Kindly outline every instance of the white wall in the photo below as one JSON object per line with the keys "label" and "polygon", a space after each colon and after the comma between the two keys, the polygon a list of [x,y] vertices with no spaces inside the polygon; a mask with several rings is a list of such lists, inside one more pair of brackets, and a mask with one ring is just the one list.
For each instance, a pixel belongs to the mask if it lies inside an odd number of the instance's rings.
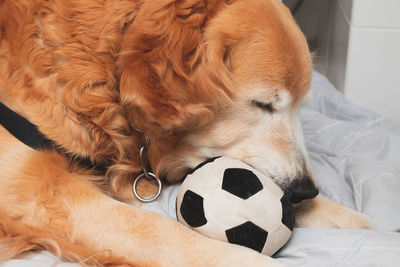
{"label": "white wall", "polygon": [[[328,77],[332,83],[352,101],[379,113],[390,119],[400,123],[400,0],[305,0],[303,5],[296,18],[309,40],[310,46],[316,53],[314,60],[314,67]],[[285,0],[291,4],[296,0]]]}
{"label": "white wall", "polygon": [[348,46],[347,67],[345,78],[344,92],[347,97],[356,103],[382,114],[388,118],[400,123],[400,30],[400,1],[396,0],[382,0],[378,1],[374,0],[346,0],[353,3],[351,14],[349,19],[350,37]]}

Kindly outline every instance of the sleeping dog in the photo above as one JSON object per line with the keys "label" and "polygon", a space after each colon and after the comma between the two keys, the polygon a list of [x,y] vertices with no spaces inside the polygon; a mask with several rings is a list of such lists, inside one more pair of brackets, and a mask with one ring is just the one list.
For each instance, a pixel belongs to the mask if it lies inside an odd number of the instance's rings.
{"label": "sleeping dog", "polygon": [[[154,174],[165,183],[175,183],[189,169],[210,157],[227,156],[241,160],[270,177],[297,202],[297,227],[329,227],[364,228],[369,226],[363,216],[318,196],[296,112],[307,97],[311,76],[311,60],[306,41],[287,8],[277,0],[20,0],[0,0],[0,99],[3,109],[0,136],[0,240],[5,246],[0,252],[2,260],[32,249],[47,249],[62,257],[88,265],[181,266],[278,266],[279,262],[242,247],[208,239],[169,219],[123,203],[133,200],[132,182],[142,171],[140,148],[147,147],[146,156]],[[152,195],[154,185],[145,179],[137,188],[142,196]],[[29,126],[13,132],[20,121]],[[145,146],[144,133],[150,143]]]}

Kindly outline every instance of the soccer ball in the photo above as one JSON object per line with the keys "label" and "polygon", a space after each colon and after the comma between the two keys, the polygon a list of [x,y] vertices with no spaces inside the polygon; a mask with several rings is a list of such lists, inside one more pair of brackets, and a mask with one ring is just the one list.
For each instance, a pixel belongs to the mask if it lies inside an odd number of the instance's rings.
{"label": "soccer ball", "polygon": [[182,184],[177,199],[177,217],[180,222],[208,237],[248,247],[267,255],[271,256],[289,240],[294,226],[294,215],[293,208],[288,198],[272,180],[251,167],[240,161],[225,157],[219,157],[207,161],[201,164],[189,173]]}

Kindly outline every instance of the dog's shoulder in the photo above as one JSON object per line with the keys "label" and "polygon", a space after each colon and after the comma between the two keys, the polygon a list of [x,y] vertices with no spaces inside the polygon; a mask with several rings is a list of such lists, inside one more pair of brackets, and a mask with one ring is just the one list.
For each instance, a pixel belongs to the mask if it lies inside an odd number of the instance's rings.
{"label": "dog's shoulder", "polygon": [[116,76],[116,63],[122,37],[127,27],[135,17],[134,11],[138,8],[134,1],[104,1],[103,5],[96,1],[46,1],[7,1],[0,4],[1,19],[0,24],[2,31],[0,49],[0,100],[33,123],[49,138],[70,152],[100,160],[114,156],[120,147],[129,147],[129,144],[120,144],[129,131],[129,123],[125,120],[122,109],[119,103],[118,80]]}

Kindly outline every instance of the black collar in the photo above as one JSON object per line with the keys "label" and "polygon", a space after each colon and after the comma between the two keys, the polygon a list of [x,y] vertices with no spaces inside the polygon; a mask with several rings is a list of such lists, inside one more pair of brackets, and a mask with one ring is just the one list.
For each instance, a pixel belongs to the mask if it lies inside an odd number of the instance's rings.
{"label": "black collar", "polygon": [[26,145],[36,150],[55,150],[69,158],[79,163],[83,167],[89,168],[93,168],[103,170],[106,168],[104,164],[98,164],[91,162],[88,157],[83,157],[75,155],[68,153],[62,148],[53,141],[49,139],[42,133],[38,129],[38,127],[0,102],[0,124],[10,133],[15,137]]}
{"label": "black collar", "polygon": [[54,142],[50,140],[43,134],[38,130],[37,126],[33,124],[29,121],[23,117],[13,111],[0,102],[0,124],[19,140],[28,146],[36,150],[45,150],[55,148]]}

